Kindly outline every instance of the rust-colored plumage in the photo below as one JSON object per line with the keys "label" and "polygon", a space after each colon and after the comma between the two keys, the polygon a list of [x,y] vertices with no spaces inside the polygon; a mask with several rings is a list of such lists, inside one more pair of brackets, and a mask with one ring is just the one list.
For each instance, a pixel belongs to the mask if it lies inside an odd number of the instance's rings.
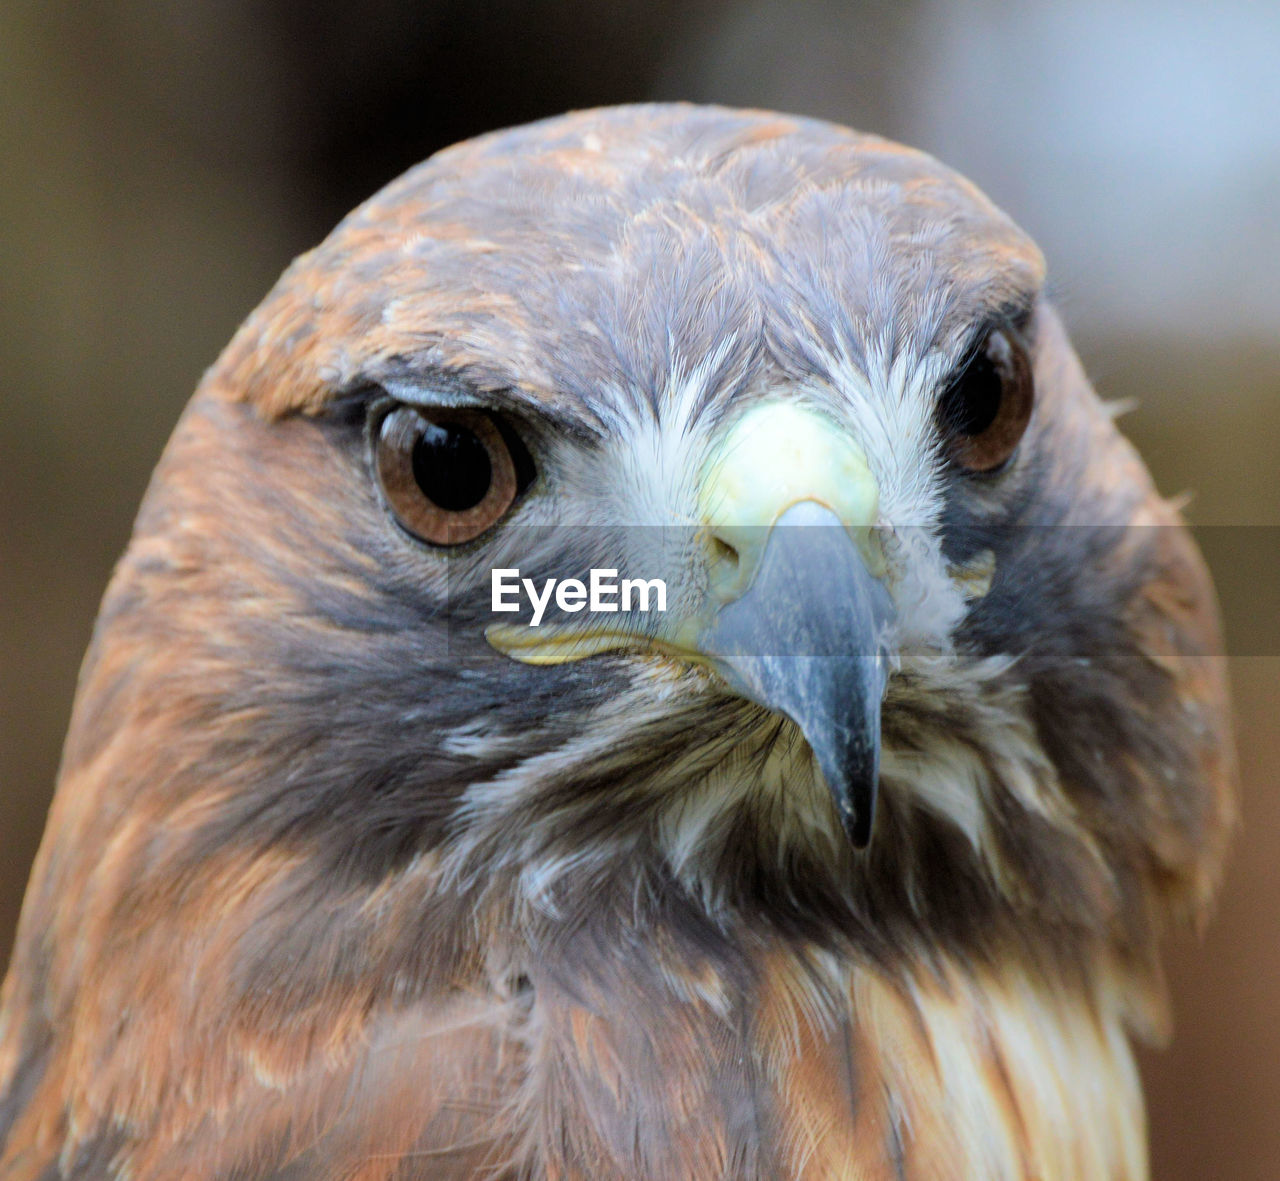
{"label": "rust-colored plumage", "polygon": [[[760,113],[659,105],[578,114],[452,147],[390,185],[292,266],[207,375],[166,450],[98,619],[0,1010],[0,1178],[401,1178],[1135,1179],[1146,1175],[1142,1103],[1128,1039],[1164,1030],[1156,944],[1169,922],[1198,918],[1211,898],[1232,816],[1227,707],[1210,586],[1191,541],[1092,391],[1040,290],[1044,268],[1034,244],[970,185],[924,155],[830,125]],[[801,729],[666,644],[637,642],[579,659],[523,664],[486,639],[488,569],[551,560],[540,529],[573,526],[555,561],[615,566],[643,528],[700,525],[695,505],[718,440],[752,405],[802,405],[830,434],[855,440],[878,490],[884,574],[897,618],[878,734],[880,803],[867,849],[849,846]],[[449,553],[406,534],[377,482],[378,416],[388,404],[499,414],[528,449],[532,482],[490,532]],[[1036,405],[1012,459],[992,472],[966,472],[947,456],[940,413],[990,330],[1026,343]]]}

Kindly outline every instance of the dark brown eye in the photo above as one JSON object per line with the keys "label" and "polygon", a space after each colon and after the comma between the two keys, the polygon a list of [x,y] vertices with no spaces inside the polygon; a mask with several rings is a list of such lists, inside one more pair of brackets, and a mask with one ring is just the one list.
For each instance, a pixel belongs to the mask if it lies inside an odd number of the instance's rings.
{"label": "dark brown eye", "polygon": [[523,487],[512,447],[521,447],[513,433],[484,412],[458,408],[422,409],[402,405],[388,413],[379,426],[376,443],[376,470],[387,501],[403,528],[430,544],[448,546],[470,541],[487,530],[506,513]]}
{"label": "dark brown eye", "polygon": [[1028,425],[1034,400],[1031,362],[1023,342],[1012,328],[993,329],[943,394],[939,406],[939,419],[952,459],[961,467],[971,472],[990,472],[1002,466],[1012,456]]}

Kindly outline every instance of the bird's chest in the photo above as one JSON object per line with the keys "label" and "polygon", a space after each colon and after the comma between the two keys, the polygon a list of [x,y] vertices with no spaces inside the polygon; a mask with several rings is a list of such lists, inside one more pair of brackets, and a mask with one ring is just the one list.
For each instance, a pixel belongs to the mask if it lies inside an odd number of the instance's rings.
{"label": "bird's chest", "polygon": [[665,969],[665,989],[643,980],[610,1001],[588,985],[576,996],[538,997],[530,1014],[520,1092],[529,1167],[535,1175],[560,1179],[692,1179],[983,1178],[998,1181],[1044,1178],[1136,1179],[1147,1176],[1141,1098],[1127,1041],[1117,1024],[1077,997],[1034,985],[1022,972],[933,979],[929,987],[864,968],[815,971],[813,962],[775,956],[744,990],[710,972],[680,977]]}

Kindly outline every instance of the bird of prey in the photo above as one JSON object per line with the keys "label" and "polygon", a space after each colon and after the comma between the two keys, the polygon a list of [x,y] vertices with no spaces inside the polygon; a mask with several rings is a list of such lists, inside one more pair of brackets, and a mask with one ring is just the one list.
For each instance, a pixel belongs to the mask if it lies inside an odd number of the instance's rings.
{"label": "bird of prey", "polygon": [[[688,1179],[1128,1179],[1147,1175],[1143,1102],[1130,1042],[1163,1034],[1160,933],[1206,910],[1232,820],[1232,756],[1212,588],[1191,539],[1090,386],[1045,295],[1041,252],[975,187],[923,153],[820,121],[700,106],[648,105],[576,113],[450,147],[388,186],[292,265],[203,379],[163,455],[101,609],[83,671],[46,834],[31,876],[0,1017],[0,1178],[35,1179]],[[654,601],[610,612],[625,578]],[[535,626],[525,582],[547,611]]]}

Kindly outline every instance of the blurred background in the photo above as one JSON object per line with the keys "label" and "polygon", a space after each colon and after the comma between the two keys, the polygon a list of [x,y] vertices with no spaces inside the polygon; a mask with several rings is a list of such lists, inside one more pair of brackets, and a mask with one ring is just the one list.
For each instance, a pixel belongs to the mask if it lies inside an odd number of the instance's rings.
{"label": "blurred background", "polygon": [[435,149],[474,133],[576,107],[642,99],[685,99],[771,107],[830,118],[921,146],[969,175],[1041,242],[1050,261],[1054,293],[1103,396],[1138,401],[1123,421],[1167,493],[1193,492],[1189,511],[1218,578],[1230,635],[1245,811],[1218,916],[1204,941],[1176,940],[1169,956],[1178,1032],[1170,1051],[1145,1054],[1156,1178],[1274,1181],[1280,1161],[1280,800],[1272,775],[1280,749],[1280,113],[1280,8],[1258,2],[907,0],[608,0],[312,0],[191,0],[50,5],[7,0],[0,9],[0,431],[0,964],[4,961],[53,783],[77,668],[105,580],[124,543],[150,469],[197,378],[292,256],[315,243],[350,206]]}

